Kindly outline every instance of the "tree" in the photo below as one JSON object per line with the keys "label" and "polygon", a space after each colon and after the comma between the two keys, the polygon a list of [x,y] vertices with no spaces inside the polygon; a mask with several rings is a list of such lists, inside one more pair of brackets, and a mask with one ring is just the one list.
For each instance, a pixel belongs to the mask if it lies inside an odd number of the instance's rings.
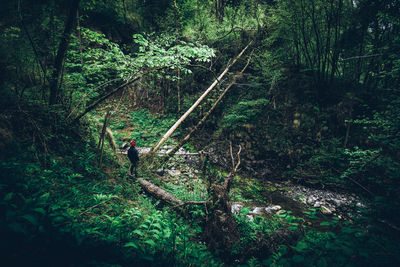
{"label": "tree", "polygon": [[63,64],[70,40],[70,36],[72,32],[75,25],[75,20],[79,6],[80,0],[74,0],[70,3],[70,7],[68,16],[60,42],[54,64],[54,71],[51,78],[49,85],[50,89],[50,93],[49,104],[52,105],[57,103],[58,91],[59,91],[60,81],[62,74],[62,70]]}

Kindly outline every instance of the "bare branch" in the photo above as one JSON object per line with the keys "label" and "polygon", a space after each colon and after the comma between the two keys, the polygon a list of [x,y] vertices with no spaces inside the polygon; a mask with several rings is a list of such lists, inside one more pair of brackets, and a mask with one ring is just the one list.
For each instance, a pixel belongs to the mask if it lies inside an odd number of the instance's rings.
{"label": "bare branch", "polygon": [[239,146],[239,152],[238,150],[237,155],[238,161],[235,167],[234,168],[233,172],[236,173],[238,169],[238,166],[239,168],[241,162],[240,155],[242,148],[240,144]]}
{"label": "bare branch", "polygon": [[374,57],[384,55],[382,54],[371,54],[371,55],[355,56],[347,58],[344,58],[344,59],[340,57],[339,60],[340,61],[345,61],[353,59],[358,59],[363,58]]}

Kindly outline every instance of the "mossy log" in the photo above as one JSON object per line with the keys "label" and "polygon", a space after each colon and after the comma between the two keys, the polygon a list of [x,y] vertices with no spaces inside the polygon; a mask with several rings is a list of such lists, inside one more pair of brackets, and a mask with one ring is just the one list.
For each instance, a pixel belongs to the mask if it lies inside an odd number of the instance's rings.
{"label": "mossy log", "polygon": [[179,207],[190,204],[197,205],[204,205],[208,203],[209,202],[208,200],[204,201],[184,201],[180,199],[174,195],[147,181],[141,178],[140,177],[137,181],[146,193],[147,193],[158,199],[159,199],[168,204],[173,206],[174,207]]}
{"label": "mossy log", "polygon": [[174,205],[183,205],[185,202],[174,195],[147,181],[143,179],[140,178],[136,180],[144,190],[149,194],[169,204]]}

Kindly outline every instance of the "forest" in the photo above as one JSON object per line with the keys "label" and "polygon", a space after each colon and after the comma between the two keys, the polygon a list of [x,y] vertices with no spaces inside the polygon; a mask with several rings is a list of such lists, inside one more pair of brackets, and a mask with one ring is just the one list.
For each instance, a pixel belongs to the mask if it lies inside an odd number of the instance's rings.
{"label": "forest", "polygon": [[[0,266],[400,266],[400,0],[25,0],[0,1]],[[136,151],[139,159],[131,156]]]}

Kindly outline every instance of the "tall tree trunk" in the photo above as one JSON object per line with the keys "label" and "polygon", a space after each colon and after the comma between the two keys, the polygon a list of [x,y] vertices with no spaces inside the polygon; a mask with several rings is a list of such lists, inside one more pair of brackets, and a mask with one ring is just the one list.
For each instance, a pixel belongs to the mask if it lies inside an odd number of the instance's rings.
{"label": "tall tree trunk", "polygon": [[316,9],[315,1],[313,0],[311,1],[312,9],[312,14],[311,18],[313,31],[315,36],[315,48],[317,55],[317,75],[317,84],[320,84],[321,80],[321,41],[319,29],[317,24],[315,15]]}
{"label": "tall tree trunk", "polygon": [[126,13],[127,15],[127,10],[125,0],[122,0],[123,9],[123,13],[124,19],[125,24],[127,24],[127,18]]}
{"label": "tall tree trunk", "polygon": [[104,141],[106,133],[107,125],[111,114],[111,110],[110,109],[106,112],[106,116],[105,114],[102,130],[99,139],[98,149],[99,159],[99,165],[98,163],[99,168],[101,168],[102,160],[104,145]]}
{"label": "tall tree trunk", "polygon": [[63,63],[70,39],[70,35],[73,29],[75,19],[79,5],[80,0],[72,0],[71,3],[69,13],[67,20],[65,24],[63,35],[62,35],[57,54],[54,65],[54,71],[49,83],[50,91],[50,95],[49,104],[52,105],[57,103],[58,94],[59,88],[59,82],[62,72]]}
{"label": "tall tree trunk", "polygon": [[331,87],[333,83],[336,71],[339,58],[339,37],[341,29],[341,21],[340,19],[342,11],[343,4],[343,0],[339,0],[339,5],[336,13],[335,22],[336,22],[335,27],[335,34],[334,41],[331,64],[331,72],[329,86]]}
{"label": "tall tree trunk", "polygon": [[177,94],[178,110],[178,114],[180,113],[181,109],[181,95],[180,80],[180,69],[177,70],[178,74],[177,87]]}
{"label": "tall tree trunk", "polygon": [[179,11],[177,3],[177,0],[174,0],[174,13],[175,29],[176,33],[179,33],[180,32],[179,21]]}
{"label": "tall tree trunk", "polygon": [[79,9],[77,11],[77,25],[78,33],[79,43],[80,53],[81,67],[83,68],[84,63],[83,56],[82,39],[80,26]]}
{"label": "tall tree trunk", "polygon": [[235,163],[232,146],[232,142],[230,142],[230,153],[232,161],[232,170],[225,178],[223,185],[214,185],[212,192],[212,201],[211,206],[212,212],[206,222],[204,233],[209,246],[213,250],[221,250],[228,258],[231,254],[231,250],[234,244],[238,242],[240,238],[240,234],[235,220],[232,215],[229,194],[231,182],[240,165],[240,158],[241,146],[237,153],[237,159]]}

